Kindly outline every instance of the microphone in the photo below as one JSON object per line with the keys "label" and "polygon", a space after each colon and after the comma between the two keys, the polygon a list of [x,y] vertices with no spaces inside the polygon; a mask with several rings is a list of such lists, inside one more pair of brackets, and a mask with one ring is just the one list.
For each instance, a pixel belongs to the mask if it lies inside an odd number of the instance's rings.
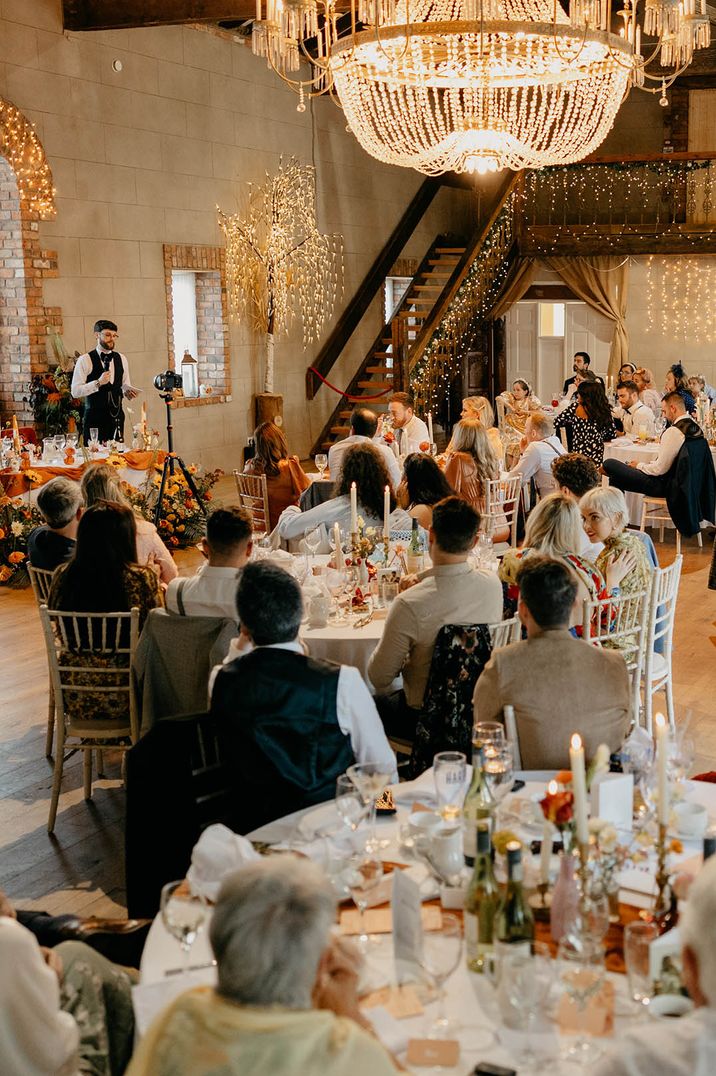
{"label": "microphone", "polygon": [[109,369],[110,363],[110,356],[102,356],[101,360],[106,373]]}

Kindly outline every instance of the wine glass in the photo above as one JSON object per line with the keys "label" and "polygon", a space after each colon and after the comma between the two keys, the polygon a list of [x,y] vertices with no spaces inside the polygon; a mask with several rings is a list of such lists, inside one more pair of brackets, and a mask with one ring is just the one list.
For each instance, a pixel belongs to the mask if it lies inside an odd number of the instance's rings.
{"label": "wine glass", "polygon": [[360,921],[360,932],[357,943],[362,952],[366,951],[370,944],[370,938],[366,931],[365,924],[365,913],[371,891],[376,888],[383,876],[383,865],[380,859],[371,854],[363,853],[350,859],[346,881],[353,900],[359,911]]}
{"label": "wine glass", "polygon": [[534,1021],[547,1004],[554,977],[554,968],[549,947],[544,943],[534,942],[531,953],[522,949],[504,954],[501,961],[501,981],[511,1004],[516,1012],[524,1012],[526,1017],[526,1039],[523,1051],[519,1059],[520,1065],[533,1066],[537,1060],[530,1038]]}
{"label": "wine glass", "polygon": [[182,971],[187,972],[190,951],[193,944],[203,927],[206,917],[206,905],[203,896],[186,891],[181,891],[186,884],[183,880],[166,883],[162,888],[160,908],[163,922],[168,932],[179,942],[182,952]]}
{"label": "wine glass", "polygon": [[323,534],[321,525],[307,532],[304,537],[304,541],[307,549],[311,555],[311,565],[314,562],[316,553],[322,541]]}
{"label": "wine glass", "polygon": [[445,1005],[445,993],[444,984],[460,963],[463,945],[462,924],[456,916],[449,914],[443,914],[441,928],[424,932],[421,966],[435,984],[438,994],[438,1016],[428,1032],[428,1038],[445,1038],[451,1036],[456,1029],[456,1024],[447,1017]]}
{"label": "wine glass", "polygon": [[433,771],[438,807],[440,813],[445,821],[452,821],[460,816],[464,797],[467,767],[467,761],[465,753],[454,751],[445,751],[435,755],[433,761]]}
{"label": "wine glass", "polygon": [[328,459],[327,454],[321,453],[315,454],[314,460],[316,467],[320,474],[320,480],[323,480],[325,471],[328,465]]}
{"label": "wine glass", "polygon": [[393,770],[388,763],[366,761],[354,764],[347,769],[346,773],[356,786],[365,805],[369,808],[370,828],[370,835],[366,843],[366,849],[372,852],[376,851],[381,847],[385,847],[391,842],[378,840],[376,830],[376,800],[382,795],[393,776]]}
{"label": "wine glass", "polygon": [[[589,1000],[599,992],[605,979],[604,952],[601,944],[596,945],[589,939],[570,935],[560,943],[558,951],[559,972],[561,982],[567,994],[576,1004],[580,1019],[580,1024],[584,1025],[584,1016]],[[582,1026],[575,1042],[566,1049],[563,1056],[565,1060],[574,1061],[586,1067],[592,1064],[601,1057],[603,1051],[587,1034],[586,1029]]]}
{"label": "wine glass", "polygon": [[98,445],[99,439],[99,428],[90,428],[90,443],[95,446]]}
{"label": "wine glass", "polygon": [[501,722],[477,722],[473,727],[472,742],[474,746],[481,746],[484,748],[491,745],[497,748],[505,747],[506,743],[505,729]]}
{"label": "wine glass", "polygon": [[511,790],[513,782],[514,760],[512,745],[505,742],[501,744],[491,743],[484,744],[484,757],[483,772],[490,792],[496,804],[495,813],[497,818],[501,803]]}
{"label": "wine glass", "polygon": [[662,435],[666,428],[666,420],[663,415],[659,415],[655,420],[654,426],[656,436],[660,439]]}
{"label": "wine glass", "polygon": [[337,777],[335,798],[336,810],[343,821],[354,833],[358,828],[360,823],[368,817],[368,805],[364,801],[354,781],[346,773]]}

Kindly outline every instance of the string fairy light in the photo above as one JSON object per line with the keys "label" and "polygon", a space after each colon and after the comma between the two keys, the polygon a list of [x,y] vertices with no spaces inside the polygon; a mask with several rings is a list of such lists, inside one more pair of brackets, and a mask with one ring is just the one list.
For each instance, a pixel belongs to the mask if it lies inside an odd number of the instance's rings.
{"label": "string fairy light", "polygon": [[56,192],[50,167],[34,127],[12,103],[0,97],[0,154],[6,159],[16,178],[20,200],[34,213],[42,219],[50,219],[56,215],[55,197]]}
{"label": "string fairy light", "polygon": [[648,333],[658,333],[669,339],[682,344],[698,345],[716,342],[716,306],[708,299],[716,293],[716,256],[688,257],[650,257],[646,261],[647,303],[646,319]]}

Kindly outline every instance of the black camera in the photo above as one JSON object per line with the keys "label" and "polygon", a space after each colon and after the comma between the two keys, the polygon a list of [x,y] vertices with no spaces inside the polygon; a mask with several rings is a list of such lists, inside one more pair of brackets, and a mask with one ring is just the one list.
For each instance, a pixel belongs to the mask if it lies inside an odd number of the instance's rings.
{"label": "black camera", "polygon": [[161,392],[170,393],[183,388],[183,376],[172,370],[168,370],[156,375],[153,383],[156,389]]}

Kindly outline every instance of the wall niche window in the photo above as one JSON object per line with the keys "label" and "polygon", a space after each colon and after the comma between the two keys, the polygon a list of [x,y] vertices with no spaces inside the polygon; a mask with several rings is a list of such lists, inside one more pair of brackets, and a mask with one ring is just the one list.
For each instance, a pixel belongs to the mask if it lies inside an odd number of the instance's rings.
{"label": "wall niche window", "polygon": [[164,250],[169,366],[180,372],[184,354],[187,350],[197,362],[196,379],[199,386],[199,396],[175,399],[176,407],[225,402],[230,391],[230,374],[228,340],[228,309],[226,287],[224,253],[223,248],[165,245]]}

